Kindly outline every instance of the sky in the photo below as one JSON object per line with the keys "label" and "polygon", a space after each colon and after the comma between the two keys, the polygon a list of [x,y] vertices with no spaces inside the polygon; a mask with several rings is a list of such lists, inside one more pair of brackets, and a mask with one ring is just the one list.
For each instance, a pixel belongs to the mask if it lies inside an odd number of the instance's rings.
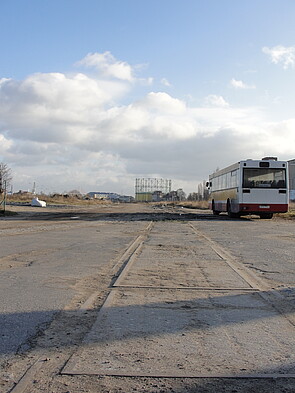
{"label": "sky", "polygon": [[171,179],[173,189],[183,188],[186,193],[196,192],[199,184],[215,170],[247,158],[259,159],[265,156],[275,156],[283,160],[295,159],[295,1],[289,0],[120,0],[0,0],[0,162],[6,163],[13,171],[13,191],[32,189],[35,182],[37,192],[65,192],[77,189],[83,193],[98,191],[134,195],[135,178],[157,177]]}

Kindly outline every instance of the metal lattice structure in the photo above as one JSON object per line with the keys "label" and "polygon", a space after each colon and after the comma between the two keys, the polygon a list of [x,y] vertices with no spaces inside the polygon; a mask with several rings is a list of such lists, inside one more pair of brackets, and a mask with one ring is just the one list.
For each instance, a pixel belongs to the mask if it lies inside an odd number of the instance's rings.
{"label": "metal lattice structure", "polygon": [[135,185],[135,199],[138,201],[151,201],[152,199],[152,194],[157,191],[166,194],[170,192],[171,192],[171,186],[172,182],[170,179],[156,178],[136,178]]}

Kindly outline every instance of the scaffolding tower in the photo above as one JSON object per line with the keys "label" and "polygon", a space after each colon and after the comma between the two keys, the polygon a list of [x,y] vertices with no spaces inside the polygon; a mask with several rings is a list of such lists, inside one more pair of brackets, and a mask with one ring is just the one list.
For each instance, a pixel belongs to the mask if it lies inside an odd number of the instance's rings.
{"label": "scaffolding tower", "polygon": [[136,178],[135,185],[135,197],[136,201],[151,201],[152,199],[152,194],[156,191],[166,194],[170,192],[171,190],[171,185],[172,183],[170,179],[156,178]]}

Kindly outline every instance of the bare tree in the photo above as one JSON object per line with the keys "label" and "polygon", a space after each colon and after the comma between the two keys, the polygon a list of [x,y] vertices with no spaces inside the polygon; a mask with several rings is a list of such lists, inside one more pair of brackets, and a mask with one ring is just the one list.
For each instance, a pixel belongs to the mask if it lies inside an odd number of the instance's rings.
{"label": "bare tree", "polygon": [[189,194],[187,198],[189,201],[197,201],[198,199],[198,194],[195,192],[193,192]]}
{"label": "bare tree", "polygon": [[6,186],[6,190],[10,184],[12,180],[12,172],[8,165],[2,162],[0,164],[0,194],[4,193],[5,189],[5,185]]}

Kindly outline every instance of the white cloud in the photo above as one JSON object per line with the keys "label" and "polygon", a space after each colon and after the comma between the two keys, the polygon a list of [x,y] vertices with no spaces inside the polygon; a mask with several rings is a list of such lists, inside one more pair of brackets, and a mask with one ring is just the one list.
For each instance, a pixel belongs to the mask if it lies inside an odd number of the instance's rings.
{"label": "white cloud", "polygon": [[0,86],[10,80],[12,79],[8,78],[1,78],[0,81]]}
{"label": "white cloud", "polygon": [[276,153],[280,155],[288,156],[291,158],[295,158],[294,155],[295,135],[294,131],[295,123],[295,118],[293,119],[289,119],[278,122],[269,123],[267,128],[271,139],[271,145],[275,147]]}
{"label": "white cloud", "polygon": [[138,103],[138,105],[147,108],[152,111],[163,113],[179,114],[184,112],[186,110],[186,106],[184,102],[178,99],[172,97],[168,94],[164,92],[150,92],[145,98]]}
{"label": "white cloud", "polygon": [[149,77],[147,78],[139,78],[138,80],[142,85],[146,86],[150,86],[154,83],[154,79],[153,77]]}
{"label": "white cloud", "polygon": [[0,113],[3,125],[7,125],[9,135],[16,138],[52,142],[70,142],[81,139],[88,132],[89,128],[93,127],[104,113],[104,108],[108,107],[128,91],[125,85],[118,81],[103,80],[91,78],[83,74],[77,74],[73,76],[69,76],[59,73],[40,74],[31,75],[21,82],[8,80],[0,85]]}
{"label": "white cloud", "polygon": [[230,85],[235,88],[238,89],[254,89],[256,88],[255,85],[248,85],[242,81],[241,80],[237,80],[233,78],[232,78],[230,82]]}
{"label": "white cloud", "polygon": [[289,67],[293,68],[295,65],[295,47],[293,46],[289,47],[285,47],[281,45],[276,46],[271,48],[267,47],[263,47],[262,50],[266,55],[270,56],[271,61],[276,64],[282,64],[284,69],[288,69]]}
{"label": "white cloud", "polygon": [[28,188],[27,183],[35,181],[49,191],[61,191],[77,188],[87,191],[100,190],[132,193],[134,177],[157,175],[174,179],[174,188],[178,184],[196,184],[205,178],[214,169],[243,158],[257,158],[268,155],[281,155],[292,158],[294,142],[293,130],[295,121],[291,119],[284,122],[271,123],[267,122],[265,113],[260,109],[252,107],[233,107],[220,95],[212,94],[204,98],[205,106],[190,106],[182,100],[167,93],[152,91],[145,94],[139,99],[132,99],[135,86],[111,74],[90,76],[83,73],[68,75],[61,73],[40,73],[29,76],[21,81],[2,79],[0,83],[0,161],[8,162],[14,173],[15,188]]}
{"label": "white cloud", "polygon": [[221,96],[216,95],[212,94],[205,98],[205,104],[210,106],[223,107],[225,107],[224,108],[229,106],[229,103]]}
{"label": "white cloud", "polygon": [[165,78],[162,78],[161,80],[161,84],[167,87],[171,87],[172,86],[170,82]]}
{"label": "white cloud", "polygon": [[[4,155],[10,148],[12,146],[13,142],[5,137],[5,136],[0,134],[0,154]],[[1,158],[0,156],[0,160],[1,162]]]}
{"label": "white cloud", "polygon": [[91,53],[87,54],[84,58],[77,63],[77,65],[82,65],[88,67],[93,67],[100,71],[104,75],[108,77],[115,78],[130,82],[134,79],[133,74],[133,69],[128,63],[121,61],[116,60],[114,56],[108,51],[103,53]]}

